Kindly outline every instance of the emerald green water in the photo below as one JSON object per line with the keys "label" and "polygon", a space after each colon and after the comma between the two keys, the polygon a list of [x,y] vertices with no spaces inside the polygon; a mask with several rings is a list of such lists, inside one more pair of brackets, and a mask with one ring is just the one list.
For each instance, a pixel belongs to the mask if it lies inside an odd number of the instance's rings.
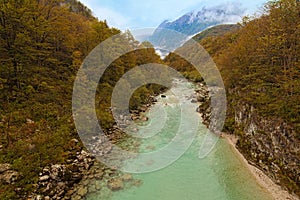
{"label": "emerald green water", "polygon": [[[118,200],[257,200],[270,200],[274,198],[263,188],[258,184],[253,176],[231,146],[224,139],[220,139],[214,149],[205,159],[198,159],[200,144],[208,130],[202,125],[200,125],[197,135],[193,143],[190,147],[177,161],[165,168],[149,173],[133,174],[133,178],[143,181],[139,187],[134,186],[117,192],[110,192],[104,195],[109,190],[98,191],[100,193],[88,196],[89,200],[97,199]],[[151,149],[162,146],[169,142],[172,135],[178,124],[178,111],[174,105],[178,102],[172,98],[172,92],[167,92],[168,99],[159,99],[158,103],[153,106],[153,112],[149,115],[153,120],[150,119],[150,125],[157,124],[157,127],[161,125],[159,121],[164,121],[165,125],[160,134],[154,136],[144,141],[141,146],[141,151],[145,151]],[[167,104],[165,111],[167,116],[167,120],[156,120],[162,118],[161,112],[155,112],[155,106],[161,109],[161,105]],[[185,92],[192,92],[189,90],[184,90],[185,87],[191,89],[189,84],[185,83],[176,85],[177,89],[181,89]],[[191,109],[195,110],[196,104],[191,104]],[[194,117],[195,113],[190,115]],[[159,114],[159,116],[154,115]]]}

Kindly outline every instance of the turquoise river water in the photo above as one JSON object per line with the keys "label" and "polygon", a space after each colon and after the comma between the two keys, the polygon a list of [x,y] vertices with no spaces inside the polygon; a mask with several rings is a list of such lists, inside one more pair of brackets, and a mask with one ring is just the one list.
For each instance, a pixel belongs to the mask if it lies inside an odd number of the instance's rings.
{"label": "turquoise river water", "polygon": [[[138,186],[133,186],[120,191],[107,193],[104,191],[88,196],[88,200],[94,200],[98,199],[105,200],[270,200],[274,198],[263,188],[258,184],[255,178],[248,169],[246,165],[240,158],[231,145],[229,145],[225,139],[220,139],[212,151],[205,159],[198,159],[200,144],[208,130],[200,123],[195,140],[187,151],[174,163],[162,169],[149,173],[133,174],[134,179],[140,179],[142,184]],[[158,98],[158,102],[152,106],[148,114],[149,120],[140,131],[145,132],[151,126],[153,130],[157,126],[161,126],[162,121],[164,123],[163,128],[158,129],[159,133],[152,137],[143,141],[140,147],[141,152],[151,151],[156,148],[160,148],[169,143],[178,128],[178,120],[180,120],[180,115],[177,107],[178,103],[183,101],[187,103],[191,101],[188,97],[194,92],[192,84],[178,81],[173,88],[178,91],[183,95],[179,99],[174,97],[174,92],[170,91],[166,92],[167,98]],[[197,104],[190,103],[190,107],[194,112],[190,117],[200,117],[198,113],[195,112]],[[190,120],[185,120],[186,126]],[[162,110],[166,113],[162,116]]]}

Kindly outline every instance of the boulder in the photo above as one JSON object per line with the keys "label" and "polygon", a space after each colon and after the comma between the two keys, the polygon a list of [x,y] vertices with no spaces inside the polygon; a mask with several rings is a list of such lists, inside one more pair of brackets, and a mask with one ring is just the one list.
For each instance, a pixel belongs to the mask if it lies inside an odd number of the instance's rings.
{"label": "boulder", "polygon": [[139,110],[144,112],[147,111],[147,107],[145,106],[141,106],[140,105]]}
{"label": "boulder", "polygon": [[89,190],[88,188],[89,193],[93,193],[97,192],[96,186],[94,185],[89,186]]}
{"label": "boulder", "polygon": [[34,124],[35,122],[34,121],[30,119],[26,119],[26,123],[29,124]]}
{"label": "boulder", "polygon": [[45,176],[41,176],[39,179],[39,181],[45,181],[49,180],[50,176],[48,175],[43,175]]}
{"label": "boulder", "polygon": [[1,174],[0,175],[0,181],[2,181],[6,183],[10,184],[14,182],[18,179],[19,175],[19,173],[15,171],[9,170],[7,171],[6,171]]}
{"label": "boulder", "polygon": [[197,100],[193,99],[192,98],[191,103],[197,103]]}
{"label": "boulder", "polygon": [[102,186],[101,187],[101,182],[100,181],[96,181],[95,183],[95,187],[97,191],[101,190]]}

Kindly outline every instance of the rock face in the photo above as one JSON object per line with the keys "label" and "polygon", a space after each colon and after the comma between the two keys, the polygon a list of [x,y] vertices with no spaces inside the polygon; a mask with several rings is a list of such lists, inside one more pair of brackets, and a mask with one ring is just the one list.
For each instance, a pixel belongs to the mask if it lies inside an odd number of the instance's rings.
{"label": "rock face", "polygon": [[290,192],[295,193],[299,196],[300,194],[300,157],[299,159],[300,146],[299,133],[296,133],[291,126],[279,119],[275,119],[269,120],[259,116],[255,111],[255,110],[252,106],[243,104],[245,105],[237,105],[235,112],[235,124],[241,133],[237,146],[240,150],[250,162],[262,170],[277,183],[282,186],[287,188]]}

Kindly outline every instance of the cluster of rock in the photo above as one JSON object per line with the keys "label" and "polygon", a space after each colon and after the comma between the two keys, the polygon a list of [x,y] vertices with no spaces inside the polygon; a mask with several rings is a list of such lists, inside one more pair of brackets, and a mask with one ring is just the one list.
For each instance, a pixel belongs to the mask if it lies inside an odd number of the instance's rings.
{"label": "cluster of rock", "polygon": [[119,119],[115,119],[119,122],[118,126],[122,128],[123,128],[127,127],[130,123],[131,120],[136,121],[144,122],[149,120],[148,119],[145,115],[145,113],[153,104],[153,103],[157,102],[157,100],[154,96],[150,96],[147,101],[148,103],[145,104],[140,106],[136,109],[132,110],[130,110],[130,113],[124,114],[126,113],[118,115],[117,118]]}
{"label": "cluster of rock", "polygon": [[210,123],[211,111],[210,102],[211,98],[210,97],[208,88],[202,83],[200,83],[195,91],[195,93],[192,100],[192,103],[200,103],[200,104],[196,111],[199,113],[203,121],[203,125],[204,124],[208,127]]}
{"label": "cluster of rock", "polygon": [[65,164],[54,164],[50,166],[44,168],[39,175],[39,180],[36,186],[36,189],[33,195],[28,198],[39,200],[40,199],[71,199],[71,194],[67,193],[76,183],[80,182],[83,177],[85,172],[92,166],[95,160],[93,156],[86,152],[87,151],[82,150],[81,152],[77,152],[76,156],[72,159],[67,160]]}
{"label": "cluster of rock", "polygon": [[110,169],[101,164],[97,162],[84,174],[84,175],[81,181],[76,184],[72,189],[68,191],[68,195],[70,195],[72,199],[77,200],[84,199],[85,196],[89,194],[96,193],[102,190],[105,186],[105,182],[112,176],[117,176],[118,172],[114,169]]}
{"label": "cluster of rock", "polygon": [[[105,156],[110,154],[113,148],[112,144],[124,138],[124,132],[116,125],[107,131],[106,137],[97,135],[88,138],[89,140],[86,147],[92,153],[87,153],[84,149],[77,153],[75,157],[66,161],[66,164],[53,164],[47,167],[45,167],[39,175],[39,180],[37,184],[34,193],[27,198],[34,200],[60,199],[64,200],[73,199],[84,199],[89,194],[97,193],[100,191],[108,190],[112,192],[120,190],[132,186],[139,186],[142,181],[133,179],[130,174],[123,174],[119,171],[115,169],[112,169],[101,164],[96,160],[95,156]],[[146,112],[153,103],[157,101],[155,97],[150,97],[148,103],[139,107],[135,110],[131,110],[129,116],[119,116],[118,121],[123,123],[117,125],[123,128],[129,125],[128,121],[131,120],[144,122],[148,120],[144,113]],[[139,144],[135,143],[129,148],[138,148]],[[73,139],[73,143],[78,143],[78,139]]]}
{"label": "cluster of rock", "polygon": [[17,181],[20,176],[21,175],[17,172],[13,170],[12,171],[12,166],[10,164],[6,163],[2,164],[0,164],[0,183],[7,184],[13,184]]}

